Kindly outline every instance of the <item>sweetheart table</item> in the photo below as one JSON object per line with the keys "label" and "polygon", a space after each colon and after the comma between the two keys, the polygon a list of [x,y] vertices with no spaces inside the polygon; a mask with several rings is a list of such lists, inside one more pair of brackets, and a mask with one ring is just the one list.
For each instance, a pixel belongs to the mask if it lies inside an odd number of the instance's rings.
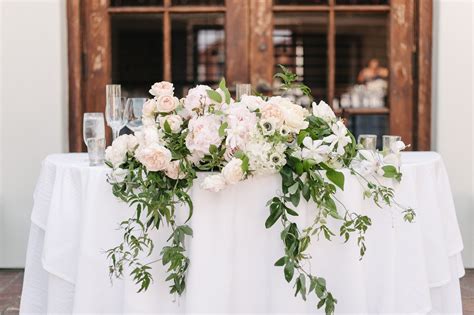
{"label": "sweetheart table", "polygon": [[[110,171],[105,167],[89,167],[86,154],[56,154],[45,158],[35,193],[20,313],[316,313],[316,300],[311,298],[306,302],[293,295],[294,289],[284,280],[282,268],[272,266],[283,253],[278,228],[265,229],[264,222],[268,215],[266,203],[280,188],[280,176],[275,175],[250,179],[216,193],[202,190],[196,182],[190,193],[194,203],[194,215],[189,224],[194,229],[194,236],[188,241],[187,250],[191,263],[187,276],[187,288],[182,297],[169,295],[165,269],[160,263],[153,264],[153,282],[146,293],[136,293],[137,288],[129,278],[110,280],[105,250],[120,243],[121,233],[117,225],[134,211],[113,196],[105,175]],[[337,192],[338,197],[348,206],[371,217],[373,223],[366,235],[367,253],[361,261],[354,238],[345,243],[337,238],[331,242],[321,239],[310,245],[311,267],[314,274],[326,278],[329,289],[337,299],[336,313],[369,313],[462,314],[459,278],[465,274],[460,254],[463,248],[448,179],[441,156],[433,152],[408,152],[402,154],[402,183],[395,185],[397,200],[414,208],[417,214],[414,224],[405,223],[397,209],[379,209],[363,197],[363,189],[357,179],[347,174],[344,192]],[[300,204],[298,222],[302,226],[310,222],[311,205]],[[168,235],[168,230],[154,235],[156,257]],[[178,213],[178,220],[185,220],[188,213],[184,210]],[[198,183],[205,174],[199,174]]]}

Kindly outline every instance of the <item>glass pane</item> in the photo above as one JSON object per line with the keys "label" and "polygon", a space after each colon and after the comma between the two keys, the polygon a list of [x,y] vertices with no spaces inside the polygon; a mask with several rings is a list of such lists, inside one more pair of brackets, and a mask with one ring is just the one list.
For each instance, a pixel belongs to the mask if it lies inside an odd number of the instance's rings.
{"label": "glass pane", "polygon": [[274,0],[274,5],[324,5],[328,4],[328,0]]}
{"label": "glass pane", "polygon": [[381,150],[382,148],[382,136],[385,135],[390,134],[389,129],[389,124],[388,115],[352,115],[348,120],[348,127],[357,139],[359,135],[364,134],[377,134],[377,148]]}
{"label": "glass pane", "polygon": [[[275,27],[273,35],[275,63],[274,72],[279,72],[279,64],[283,65],[298,74],[300,81],[307,85],[312,89],[312,93],[316,100],[326,99],[327,93],[327,22],[328,24],[327,14],[323,13],[286,13],[275,15]],[[295,100],[303,105],[309,105],[306,99],[296,95]]]}
{"label": "glass pane", "polygon": [[171,17],[172,24],[171,28],[172,32],[172,76],[175,87],[175,93],[180,97],[186,94],[189,89],[198,84],[206,84],[212,86],[216,86],[225,74],[225,44],[224,21],[224,14],[176,14]]}
{"label": "glass pane", "polygon": [[112,7],[129,6],[162,6],[163,4],[163,0],[111,0],[110,4]]}
{"label": "glass pane", "polygon": [[154,83],[163,79],[163,45],[162,22],[162,15],[147,14],[145,15],[114,15],[111,22],[112,32],[112,83],[122,84],[122,92],[123,96],[148,97],[149,87]]}
{"label": "glass pane", "polygon": [[389,0],[336,0],[336,5],[387,5],[389,4]]}
{"label": "glass pane", "polygon": [[[380,108],[387,107],[388,73],[388,26],[389,16],[385,13],[338,13],[335,18],[336,30],[336,67],[335,71],[336,101],[344,108]],[[371,133],[381,135],[387,131],[388,121],[388,115],[372,116],[355,116],[351,121],[354,132]]]}
{"label": "glass pane", "polygon": [[[388,14],[361,14],[343,13],[336,16],[336,96],[341,97],[341,103],[344,107],[348,106],[346,98],[349,93],[351,97],[350,107],[384,107],[388,76]],[[383,103],[375,100],[375,96],[381,96]]]}
{"label": "glass pane", "polygon": [[172,5],[191,5],[204,6],[217,5],[224,6],[225,4],[225,0],[172,0]]}

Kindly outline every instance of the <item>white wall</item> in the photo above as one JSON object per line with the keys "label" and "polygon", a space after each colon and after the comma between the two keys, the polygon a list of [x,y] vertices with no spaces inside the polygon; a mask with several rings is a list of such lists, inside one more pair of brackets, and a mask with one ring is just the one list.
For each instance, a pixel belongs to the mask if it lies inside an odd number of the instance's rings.
{"label": "white wall", "polygon": [[[23,265],[32,203],[32,195],[42,159],[49,153],[67,151],[67,72],[66,21],[65,0],[0,0],[0,267],[17,267]],[[464,258],[466,266],[474,268],[474,173],[473,118],[472,41],[472,2],[468,0],[435,0],[433,67],[433,148],[442,154],[447,165],[465,245]]]}
{"label": "white wall", "polygon": [[67,149],[67,72],[66,19],[65,0],[0,0],[0,143],[0,267],[20,267],[24,265],[25,251],[29,228],[29,219],[32,207],[32,196],[42,160],[48,153],[63,152]]}
{"label": "white wall", "polygon": [[473,7],[473,2],[469,0],[435,0],[434,27],[433,68],[434,72],[433,89],[433,105],[434,109],[433,126],[433,148],[443,156],[449,174],[458,217],[463,236],[464,244],[463,258],[466,267],[474,267],[474,142],[473,125],[474,121],[473,110]]}

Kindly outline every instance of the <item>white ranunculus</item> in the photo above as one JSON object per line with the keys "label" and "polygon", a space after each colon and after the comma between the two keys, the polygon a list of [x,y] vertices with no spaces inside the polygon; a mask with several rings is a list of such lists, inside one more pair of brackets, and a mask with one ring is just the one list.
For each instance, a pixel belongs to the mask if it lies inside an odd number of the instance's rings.
{"label": "white ranunculus", "polygon": [[279,96],[269,98],[269,103],[278,106],[283,116],[284,123],[288,127],[289,131],[297,133],[301,130],[308,128],[309,122],[305,120],[308,115],[308,111],[299,105],[293,103],[289,100]]}
{"label": "white ranunculus", "polygon": [[117,168],[112,170],[108,178],[110,183],[122,183],[125,179],[128,174],[128,170],[120,168]]}
{"label": "white ranunculus", "polygon": [[180,162],[179,160],[175,160],[175,161],[170,162],[165,170],[165,173],[169,178],[174,179],[182,179],[186,177],[186,175],[180,168]]}
{"label": "white ranunculus", "polygon": [[336,119],[335,113],[333,111],[329,105],[323,101],[320,101],[318,105],[314,102],[312,103],[312,107],[313,115],[322,119],[328,122],[330,122]]}
{"label": "white ranunculus", "polygon": [[211,145],[219,146],[222,142],[222,138],[219,134],[219,129],[221,125],[221,121],[219,117],[215,115],[206,115],[208,116],[203,116],[192,118],[189,122],[188,126],[189,132],[186,138],[186,145],[189,150],[192,154],[197,152],[203,155],[209,154],[209,149]]}
{"label": "white ranunculus", "polygon": [[145,166],[148,171],[162,171],[166,169],[171,161],[172,155],[170,151],[165,147],[157,143],[152,143],[151,145],[144,147],[139,147],[136,151],[135,155],[138,161],[139,161]]}
{"label": "white ranunculus", "polygon": [[157,110],[157,104],[155,99],[151,99],[149,100],[148,100],[144,103],[142,111],[142,114],[144,118],[150,118],[150,117],[154,118],[155,115]]}
{"label": "white ranunculus", "polygon": [[221,174],[217,174],[215,175],[211,175],[206,177],[201,184],[201,188],[205,189],[206,190],[214,192],[218,192],[225,188],[226,184],[226,182],[223,175]]}
{"label": "white ranunculus", "polygon": [[240,103],[244,104],[250,111],[253,111],[260,110],[266,103],[267,102],[260,97],[251,95],[243,95],[240,100]]}
{"label": "white ranunculus", "polygon": [[175,110],[177,107],[179,103],[179,99],[173,96],[169,95],[164,95],[159,97],[158,97],[156,101],[156,108],[158,112],[163,113],[169,113]]}
{"label": "white ranunculus", "polygon": [[155,96],[156,97],[167,95],[173,96],[174,92],[174,88],[172,83],[166,81],[162,81],[154,84],[153,85],[149,91],[149,93]]}
{"label": "white ranunculus", "polygon": [[177,115],[166,115],[168,116],[163,116],[159,117],[159,122],[162,129],[164,130],[165,122],[167,122],[171,130],[171,132],[176,133],[180,131],[181,131],[181,127],[183,123],[183,120],[181,116]]}
{"label": "white ranunculus", "polygon": [[190,113],[195,116],[197,112],[202,113],[207,105],[208,106],[211,102],[210,98],[208,96],[207,91],[211,89],[208,85],[198,85],[197,86],[189,90],[187,95],[184,100],[184,108]]}
{"label": "white ranunculus", "polygon": [[234,158],[228,162],[224,167],[222,170],[222,174],[227,184],[231,184],[229,185],[235,184],[240,181],[244,179],[244,174],[242,168],[242,160],[237,158]]}

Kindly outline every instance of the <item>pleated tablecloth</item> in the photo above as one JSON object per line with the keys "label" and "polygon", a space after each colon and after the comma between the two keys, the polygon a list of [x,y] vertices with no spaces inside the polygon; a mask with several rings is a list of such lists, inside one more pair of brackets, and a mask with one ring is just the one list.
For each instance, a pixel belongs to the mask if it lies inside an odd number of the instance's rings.
{"label": "pleated tablecloth", "polygon": [[[249,179],[218,193],[203,191],[198,183],[206,175],[201,173],[190,193],[194,203],[194,214],[189,224],[194,229],[194,237],[187,242],[187,252],[191,261],[187,277],[187,291],[180,297],[170,295],[164,267],[159,263],[152,265],[154,281],[146,293],[136,293],[138,287],[128,278],[110,280],[108,273],[108,262],[104,251],[120,243],[122,235],[118,223],[134,214],[134,210],[114,197],[105,177],[109,171],[106,167],[89,167],[86,154],[57,154],[45,158],[35,194],[20,313],[24,314],[67,313],[287,313],[318,313],[314,294],[305,302],[294,296],[294,288],[284,280],[282,268],[274,267],[274,262],[283,255],[278,223],[268,231],[263,225],[269,213],[265,203],[281,189],[280,175]],[[433,152],[410,152],[402,154],[403,182],[394,185],[398,201],[415,209],[417,215],[415,223],[405,223],[398,209],[378,208],[369,200],[364,200],[362,184],[347,172],[345,190],[336,194],[352,210],[368,215],[373,222],[366,235],[367,253],[360,262],[355,237],[345,244],[338,237],[329,242],[323,239],[313,241],[309,249],[312,259],[310,267],[313,273],[326,279],[328,288],[338,300],[335,314],[462,314],[459,278],[465,275],[460,253],[463,247],[447,175],[441,156]],[[315,205],[303,203],[298,208],[299,216],[295,219],[301,228],[313,221]],[[156,253],[149,260],[156,258],[170,232],[164,228],[154,235]],[[189,214],[184,207],[178,211],[178,220],[182,222]]]}

